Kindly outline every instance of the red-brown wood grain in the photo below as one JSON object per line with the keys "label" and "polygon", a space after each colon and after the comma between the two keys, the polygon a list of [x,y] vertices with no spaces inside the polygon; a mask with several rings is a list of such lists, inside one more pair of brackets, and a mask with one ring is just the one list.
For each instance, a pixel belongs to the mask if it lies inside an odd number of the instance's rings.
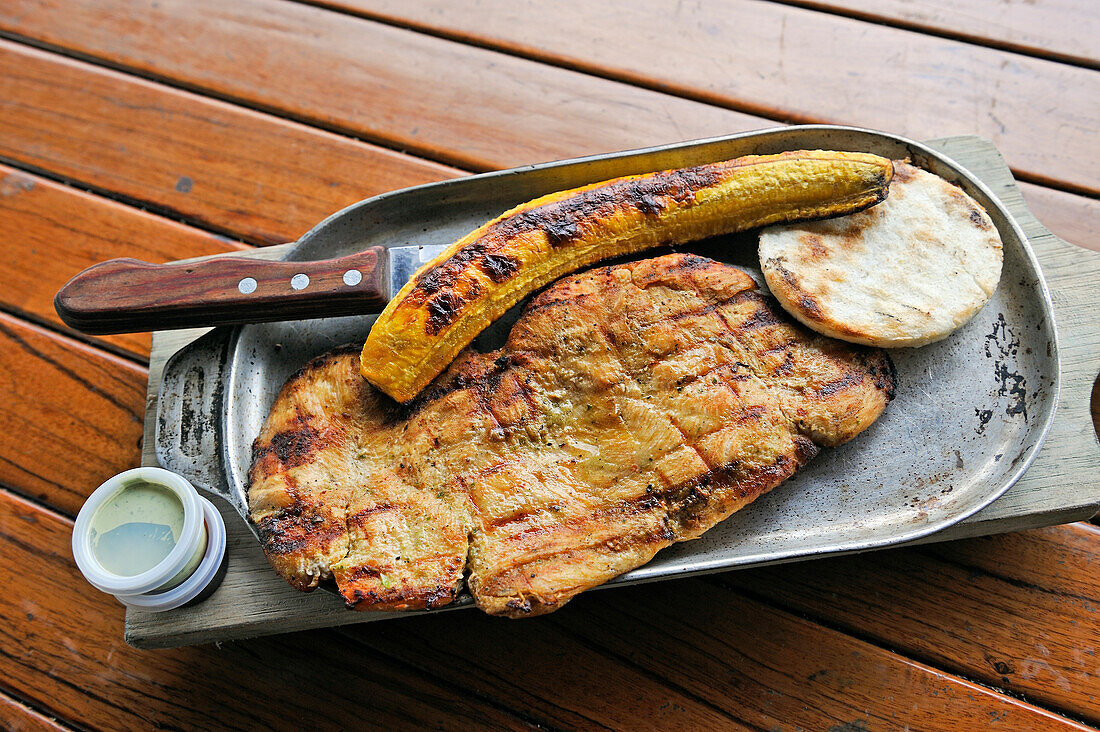
{"label": "red-brown wood grain", "polygon": [[489,169],[760,128],[771,124],[768,120],[368,21],[322,9],[275,0],[244,0],[230,4],[216,0],[161,0],[134,13],[126,0],[17,0],[0,5],[0,30],[85,54],[175,82],[464,167]]}
{"label": "red-brown wood grain", "polygon": [[140,464],[147,373],[146,369],[128,360],[0,313],[0,415],[0,484],[74,516],[89,493],[110,476]]}
{"label": "red-brown wood grain", "polygon": [[253,243],[279,243],[294,240],[323,218],[348,204],[389,190],[435,181],[461,174],[457,170],[278,118],[0,39],[0,156],[170,212]]}
{"label": "red-brown wood grain", "polygon": [[[601,716],[566,720],[570,725],[594,723],[614,728],[629,726],[631,720],[653,719],[655,728],[670,726],[643,694],[620,694],[625,679],[608,675],[603,667],[588,668],[566,649],[577,643],[603,657],[613,659],[677,690],[687,691],[737,722],[755,729],[902,729],[1037,729],[1078,728],[1061,718],[921,664],[696,578],[584,594],[551,616],[505,624],[493,618],[455,614],[405,620],[382,627],[346,628],[340,631],[367,649],[392,654],[428,671],[433,659],[446,652],[455,654],[452,664],[432,669],[457,684],[466,678],[506,699],[516,699],[526,707],[540,710],[570,703],[601,710]],[[510,662],[528,654],[543,661],[538,667]]]}
{"label": "red-brown wood grain", "polygon": [[518,729],[527,722],[550,726],[684,729],[834,722],[877,728],[911,723],[914,728],[953,729],[994,721],[993,729],[1083,729],[1054,715],[697,580],[594,594],[582,599],[585,607],[529,622],[508,622],[467,612],[418,618],[340,631],[321,631],[243,642],[143,654],[121,642],[121,606],[83,584],[69,556],[69,521],[0,490],[0,580],[8,590],[0,600],[6,618],[26,618],[0,650],[0,669],[13,689],[59,717],[78,708],[82,724],[110,728],[169,724],[189,728],[300,728],[303,724],[383,727],[406,724],[460,728],[475,724]]}
{"label": "red-brown wood grain", "polygon": [[[291,241],[327,214],[350,202],[383,191],[458,174],[458,170],[395,153],[312,128],[0,40],[0,108],[11,113],[0,116],[0,154],[133,199],[147,201],[251,242]],[[618,96],[605,94],[603,113],[593,101],[608,82],[581,76],[572,88],[565,82],[551,98],[559,100],[570,128],[569,135],[541,127],[556,112],[543,104],[519,117],[507,107],[507,94],[524,94],[513,89],[556,70],[511,60],[508,77],[469,87],[472,102],[483,95],[497,125],[507,128],[499,146],[493,138],[478,152],[474,167],[495,168],[770,126],[779,122],[712,109],[697,121],[698,107],[673,105],[654,118],[635,109],[666,97],[649,95],[633,99],[617,85]],[[306,109],[325,110],[331,125],[384,138],[391,133],[364,127],[376,122],[358,119],[367,109],[335,109],[341,102],[318,92],[325,81],[313,78],[285,81],[279,75],[265,88],[249,92],[255,103],[306,116]],[[1097,200],[1027,184],[1024,192],[1045,224],[1061,237],[1080,245],[1100,248],[1094,223],[1100,216]],[[481,124],[487,109],[476,109],[476,119],[439,120],[437,155],[468,158],[457,146],[469,145],[470,124]],[[371,87],[360,92],[390,125],[408,124],[410,136],[396,143],[411,145],[422,135],[415,118],[407,120]],[[488,63],[475,48],[465,63]],[[44,78],[58,94],[45,94],[36,81]],[[716,116],[732,115],[729,126],[715,125]],[[323,16],[332,27],[343,28],[341,21]],[[294,71],[307,76],[310,66]],[[126,61],[116,53],[109,60]],[[439,50],[429,43],[424,52]]]}
{"label": "red-brown wood grain", "polygon": [[97,592],[86,584],[73,563],[70,550],[71,522],[0,489],[0,585],[0,613],[6,620],[0,652],[0,675],[7,687],[59,718],[87,728],[116,730],[157,728],[221,730],[332,728],[361,729],[435,728],[461,730],[480,725],[503,729],[530,729],[530,725],[518,717],[381,656],[362,654],[328,630],[254,641],[144,653],[126,646],[122,639],[123,608],[112,597]]}
{"label": "red-brown wood grain", "polygon": [[707,689],[672,686],[631,663],[606,656],[544,618],[518,622],[501,622],[473,610],[448,615],[400,620],[402,627],[381,624],[337,631],[364,654],[382,653],[399,658],[425,673],[435,674],[449,683],[482,689],[494,703],[526,709],[533,718],[547,721],[557,729],[628,729],[635,725],[651,729],[753,729],[742,715],[719,708]]}
{"label": "red-brown wood grain", "polygon": [[1095,119],[1100,118],[1100,75],[1085,69],[867,22],[758,0],[729,0],[719,3],[665,3],[660,0],[546,3],[535,0],[432,0],[412,4],[395,0],[328,0],[325,4],[353,10],[403,25],[711,102],[786,121],[829,122],[873,127],[919,139],[957,134],[981,134],[993,140],[1016,171],[1032,179],[1093,193],[1100,191],[1100,157],[1093,139]]}
{"label": "red-brown wood grain", "polygon": [[992,4],[982,0],[831,0],[779,0],[784,3],[896,25],[923,32],[929,32],[1056,60],[1096,67],[1100,66],[1100,55],[1095,44],[1088,41],[1100,36],[1100,24],[1094,14],[1091,0],[1030,0]]}
{"label": "red-brown wood grain", "polygon": [[[54,295],[69,279],[85,268],[105,259],[127,255],[155,263],[249,248],[242,244],[0,164],[0,265],[5,273],[5,286],[0,289],[0,307],[63,328],[53,306]],[[140,357],[147,357],[150,343],[148,333],[103,337],[105,342]]]}
{"label": "red-brown wood grain", "polygon": [[0,727],[11,732],[57,732],[67,729],[54,720],[5,695],[0,694]]}
{"label": "red-brown wood grain", "polygon": [[1017,693],[1027,699],[1094,723],[1100,722],[1100,584],[1095,571],[1095,555],[1100,545],[1100,530],[1085,523],[996,536],[913,549],[898,550],[719,575],[718,582],[790,608],[940,668],[952,670],[979,682]]}

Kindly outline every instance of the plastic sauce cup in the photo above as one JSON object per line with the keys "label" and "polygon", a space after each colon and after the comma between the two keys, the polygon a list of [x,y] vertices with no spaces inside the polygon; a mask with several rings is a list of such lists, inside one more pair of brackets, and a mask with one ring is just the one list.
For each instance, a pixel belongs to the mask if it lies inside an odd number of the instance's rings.
{"label": "plastic sauce cup", "polygon": [[[77,565],[89,583],[103,592],[114,595],[124,605],[149,611],[165,611],[205,599],[217,586],[224,575],[226,532],[220,513],[182,476],[160,468],[142,467],[123,472],[109,479],[91,494],[79,513],[73,530],[72,547]],[[137,522],[147,518],[148,524],[126,524],[136,528],[141,526],[154,527],[162,535],[173,535],[175,544],[165,556],[146,568],[150,561],[137,562],[142,569],[133,573],[121,572],[118,566],[107,567],[106,556],[98,556],[94,542],[98,511],[117,518],[126,499],[126,513]],[[155,501],[134,500],[143,496],[123,492],[145,490]],[[165,505],[172,515],[165,519]]]}

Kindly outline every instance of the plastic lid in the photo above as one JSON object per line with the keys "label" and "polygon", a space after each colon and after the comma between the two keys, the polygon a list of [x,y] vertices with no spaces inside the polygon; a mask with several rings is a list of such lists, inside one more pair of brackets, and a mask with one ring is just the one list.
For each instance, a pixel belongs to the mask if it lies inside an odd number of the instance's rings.
{"label": "plastic lid", "polygon": [[202,593],[218,574],[225,553],[226,543],[226,531],[221,515],[213,504],[199,495],[198,499],[202,506],[207,530],[207,542],[206,551],[199,565],[191,576],[180,585],[168,591],[155,594],[131,595],[116,595],[116,598],[126,606],[152,612],[160,612],[174,609],[183,606]]}
{"label": "plastic lid", "polygon": [[[189,482],[178,474],[156,467],[139,467],[119,474],[109,479],[93,492],[80,510],[73,530],[72,547],[76,563],[88,582],[101,591],[116,595],[137,595],[154,590],[166,583],[182,571],[194,554],[202,538],[204,506],[199,502],[204,501]],[[165,559],[147,571],[133,576],[122,576],[106,570],[95,557],[91,544],[91,522],[96,510],[133,480],[141,480],[168,488],[179,498],[184,510],[184,524],[176,544]],[[217,523],[222,524],[219,513]]]}

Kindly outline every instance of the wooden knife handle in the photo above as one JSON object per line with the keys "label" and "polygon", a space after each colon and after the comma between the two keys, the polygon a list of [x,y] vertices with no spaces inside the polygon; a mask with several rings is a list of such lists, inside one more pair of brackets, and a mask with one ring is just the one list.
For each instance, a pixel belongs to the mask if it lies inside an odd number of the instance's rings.
{"label": "wooden knife handle", "polygon": [[339,259],[305,262],[286,262],[223,256],[189,263],[153,264],[130,258],[108,260],[80,272],[61,289],[55,297],[55,307],[62,320],[71,327],[91,335],[336,316],[380,311],[386,303],[384,280],[385,249],[374,247]]}

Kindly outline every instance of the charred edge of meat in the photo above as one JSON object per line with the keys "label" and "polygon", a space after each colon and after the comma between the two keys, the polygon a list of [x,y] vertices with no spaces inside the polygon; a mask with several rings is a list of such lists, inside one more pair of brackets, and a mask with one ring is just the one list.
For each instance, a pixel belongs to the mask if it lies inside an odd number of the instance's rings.
{"label": "charred edge of meat", "polygon": [[863,383],[864,374],[862,372],[848,371],[839,379],[821,385],[817,390],[818,395],[823,397],[834,396],[840,392]]}
{"label": "charred edge of meat", "polygon": [[[297,383],[315,371],[323,369],[335,363],[341,358],[351,355],[357,358],[363,347],[362,343],[347,343],[335,347],[324,353],[311,359],[288,378],[277,397],[276,402],[282,401],[291,391],[297,387]],[[253,443],[253,467],[255,466],[257,451],[264,449],[261,443],[262,437],[257,437]],[[296,419],[305,422],[304,418],[300,410],[298,410]]]}
{"label": "charred edge of meat", "polygon": [[820,452],[820,447],[809,438],[799,434],[793,436],[796,452],[797,469],[801,469],[804,466]]}
{"label": "charred edge of meat", "polygon": [[[459,586],[456,582],[450,586],[436,584],[432,587],[393,588],[379,592],[372,590],[365,591],[356,587],[349,593],[342,587],[338,587],[347,607],[353,609],[361,602],[367,601],[371,607],[381,604],[398,608],[408,608],[422,606],[428,611],[451,603],[457,597]],[[345,574],[343,578],[345,585],[353,583],[363,578],[380,578],[385,571],[370,567],[360,566]],[[451,569],[456,569],[452,564]]]}
{"label": "charred edge of meat", "polygon": [[327,547],[335,540],[346,533],[346,526],[341,522],[330,521],[321,513],[301,501],[295,503],[254,523],[257,529],[261,542],[267,551],[274,555],[292,554],[311,545]]}
{"label": "charred edge of meat", "polygon": [[[284,429],[265,440],[261,434],[252,443],[252,462],[249,472],[249,483],[253,481],[253,474],[260,460],[267,455],[272,454],[286,467],[294,467],[305,463],[321,445],[317,441],[321,434],[308,424],[308,418],[302,411],[300,407],[296,407],[296,415],[288,424],[298,426],[289,430]],[[293,374],[283,386],[276,400],[278,402],[297,387],[297,383],[310,374],[335,364],[339,359],[352,356],[357,359],[362,349],[362,344],[348,343],[333,348],[325,353],[310,360]]]}
{"label": "charred edge of meat", "polygon": [[472,374],[446,372],[410,401],[405,403],[399,403],[386,397],[389,407],[384,414],[384,424],[390,425],[396,422],[410,419],[426,406],[440,400],[452,392],[472,387],[479,396],[484,396],[487,389],[490,393],[498,387],[505,374],[516,366],[524,363],[526,359],[522,353],[504,353],[496,351],[503,354],[496,357],[489,369]]}
{"label": "charred edge of meat", "polygon": [[449,604],[457,597],[457,587],[448,588],[437,584],[433,589],[427,590],[414,588],[387,590],[381,593],[370,590],[364,591],[358,588],[353,589],[350,597],[344,594],[345,604],[349,609],[353,609],[366,600],[369,606],[389,606],[398,609],[409,609],[421,606],[425,609],[430,610]]}
{"label": "charred edge of meat", "polygon": [[284,468],[293,468],[309,462],[316,453],[326,445],[321,433],[309,423],[308,417],[302,413],[300,407],[296,407],[297,414],[288,424],[286,428],[272,435],[265,444],[258,439],[252,445],[253,468],[269,455],[273,456]]}
{"label": "charred edge of meat", "polygon": [[[523,317],[535,311],[559,306],[594,297],[594,293],[572,293],[561,297],[556,291],[558,286],[570,281],[597,280],[610,278],[612,270],[638,263],[632,260],[592,268],[559,280],[537,294],[524,306]],[[649,287],[669,283],[677,275],[690,272],[703,271],[714,264],[714,260],[690,253],[680,253],[677,264],[635,285],[644,291]],[[726,300],[705,306],[707,313],[728,303],[736,303],[751,295],[758,295],[754,284],[749,288],[743,290]],[[676,319],[684,318],[699,314],[701,310],[687,313],[678,313],[670,317]]]}
{"label": "charred edge of meat", "polygon": [[861,368],[870,375],[876,388],[884,392],[887,402],[894,400],[898,383],[898,373],[896,367],[889,354],[882,350],[853,346],[852,349]]}
{"label": "charred edge of meat", "polygon": [[793,461],[786,455],[779,455],[773,464],[745,471],[737,460],[709,470],[697,479],[667,491],[669,518],[684,529],[695,530],[700,524],[698,514],[715,500],[716,492],[734,490],[734,495],[723,495],[724,502],[745,503],[753,501],[788,479],[818,453],[819,449],[813,441],[801,436],[795,436],[795,457]]}

